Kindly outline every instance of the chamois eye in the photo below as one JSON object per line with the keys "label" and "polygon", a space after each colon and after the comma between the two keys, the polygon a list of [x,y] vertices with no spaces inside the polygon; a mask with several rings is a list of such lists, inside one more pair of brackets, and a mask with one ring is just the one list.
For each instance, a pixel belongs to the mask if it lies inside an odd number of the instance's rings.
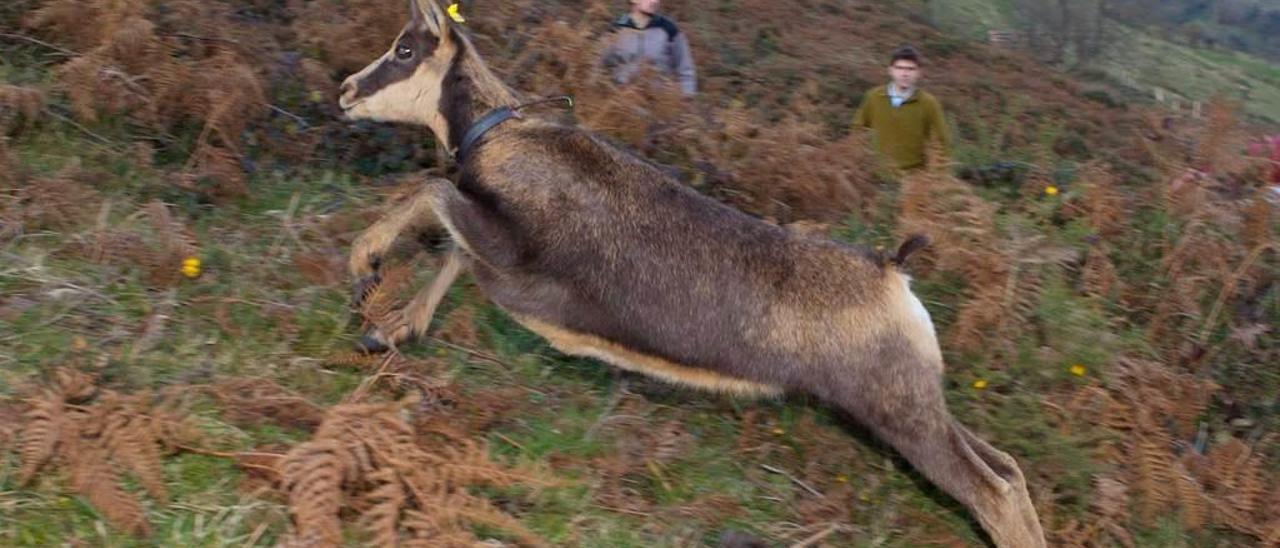
{"label": "chamois eye", "polygon": [[395,54],[398,59],[405,60],[409,59],[413,56],[413,52],[412,48],[407,45],[403,44],[398,44],[395,50]]}

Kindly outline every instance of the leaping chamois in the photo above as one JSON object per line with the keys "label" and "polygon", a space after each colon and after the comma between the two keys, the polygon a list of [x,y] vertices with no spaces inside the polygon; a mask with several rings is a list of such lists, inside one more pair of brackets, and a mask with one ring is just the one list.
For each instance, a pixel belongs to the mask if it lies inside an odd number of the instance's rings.
{"label": "leaping chamois", "polygon": [[690,386],[737,394],[775,395],[790,391],[808,393],[848,414],[891,445],[930,480],[968,507],[1000,548],[1044,547],[1046,540],[1016,460],[975,436],[948,413],[942,388],[943,360],[931,319],[898,267],[924,239],[910,238],[894,257],[821,238],[801,236],[743,213],[678,183],[644,160],[583,129],[517,114],[522,98],[492,73],[466,36],[434,0],[410,0],[410,20],[385,54],[342,83],[340,105],[346,117],[426,125],[459,161],[457,182],[435,178],[365,231],[353,244],[349,267],[358,289],[376,283],[380,260],[400,234],[445,230],[453,246],[440,273],[387,327],[367,333],[363,344],[372,350],[423,335],[446,289],[463,270],[470,270],[483,294],[517,321],[566,354],[594,357],[612,365]]}

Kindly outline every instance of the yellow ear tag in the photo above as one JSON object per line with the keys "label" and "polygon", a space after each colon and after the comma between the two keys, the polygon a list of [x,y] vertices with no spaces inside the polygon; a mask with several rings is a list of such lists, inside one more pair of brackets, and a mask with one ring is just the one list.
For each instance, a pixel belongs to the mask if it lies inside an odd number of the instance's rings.
{"label": "yellow ear tag", "polygon": [[459,13],[460,5],[457,3],[453,3],[447,8],[447,12],[451,19],[459,23],[463,23],[467,20]]}

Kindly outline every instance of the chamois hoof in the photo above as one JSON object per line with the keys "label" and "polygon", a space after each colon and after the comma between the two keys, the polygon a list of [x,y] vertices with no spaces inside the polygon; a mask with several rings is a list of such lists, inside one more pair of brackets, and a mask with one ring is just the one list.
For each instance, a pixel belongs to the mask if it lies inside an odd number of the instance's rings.
{"label": "chamois hoof", "polygon": [[358,310],[362,308],[367,298],[382,282],[380,274],[374,273],[363,277],[353,284],[352,289],[351,301],[354,308]]}
{"label": "chamois hoof", "polygon": [[358,349],[364,353],[373,354],[378,354],[387,352],[390,348],[389,346],[372,335],[366,334],[361,337],[357,344]]}

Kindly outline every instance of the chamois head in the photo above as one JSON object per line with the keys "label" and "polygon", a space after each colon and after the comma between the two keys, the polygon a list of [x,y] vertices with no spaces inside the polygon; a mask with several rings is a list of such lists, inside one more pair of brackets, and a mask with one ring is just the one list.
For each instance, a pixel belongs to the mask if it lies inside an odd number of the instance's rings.
{"label": "chamois head", "polygon": [[348,119],[366,119],[428,126],[440,141],[452,149],[481,109],[516,104],[515,95],[483,63],[464,34],[435,0],[409,0],[410,19],[387,51],[361,71],[348,77],[342,85],[339,104]]}

